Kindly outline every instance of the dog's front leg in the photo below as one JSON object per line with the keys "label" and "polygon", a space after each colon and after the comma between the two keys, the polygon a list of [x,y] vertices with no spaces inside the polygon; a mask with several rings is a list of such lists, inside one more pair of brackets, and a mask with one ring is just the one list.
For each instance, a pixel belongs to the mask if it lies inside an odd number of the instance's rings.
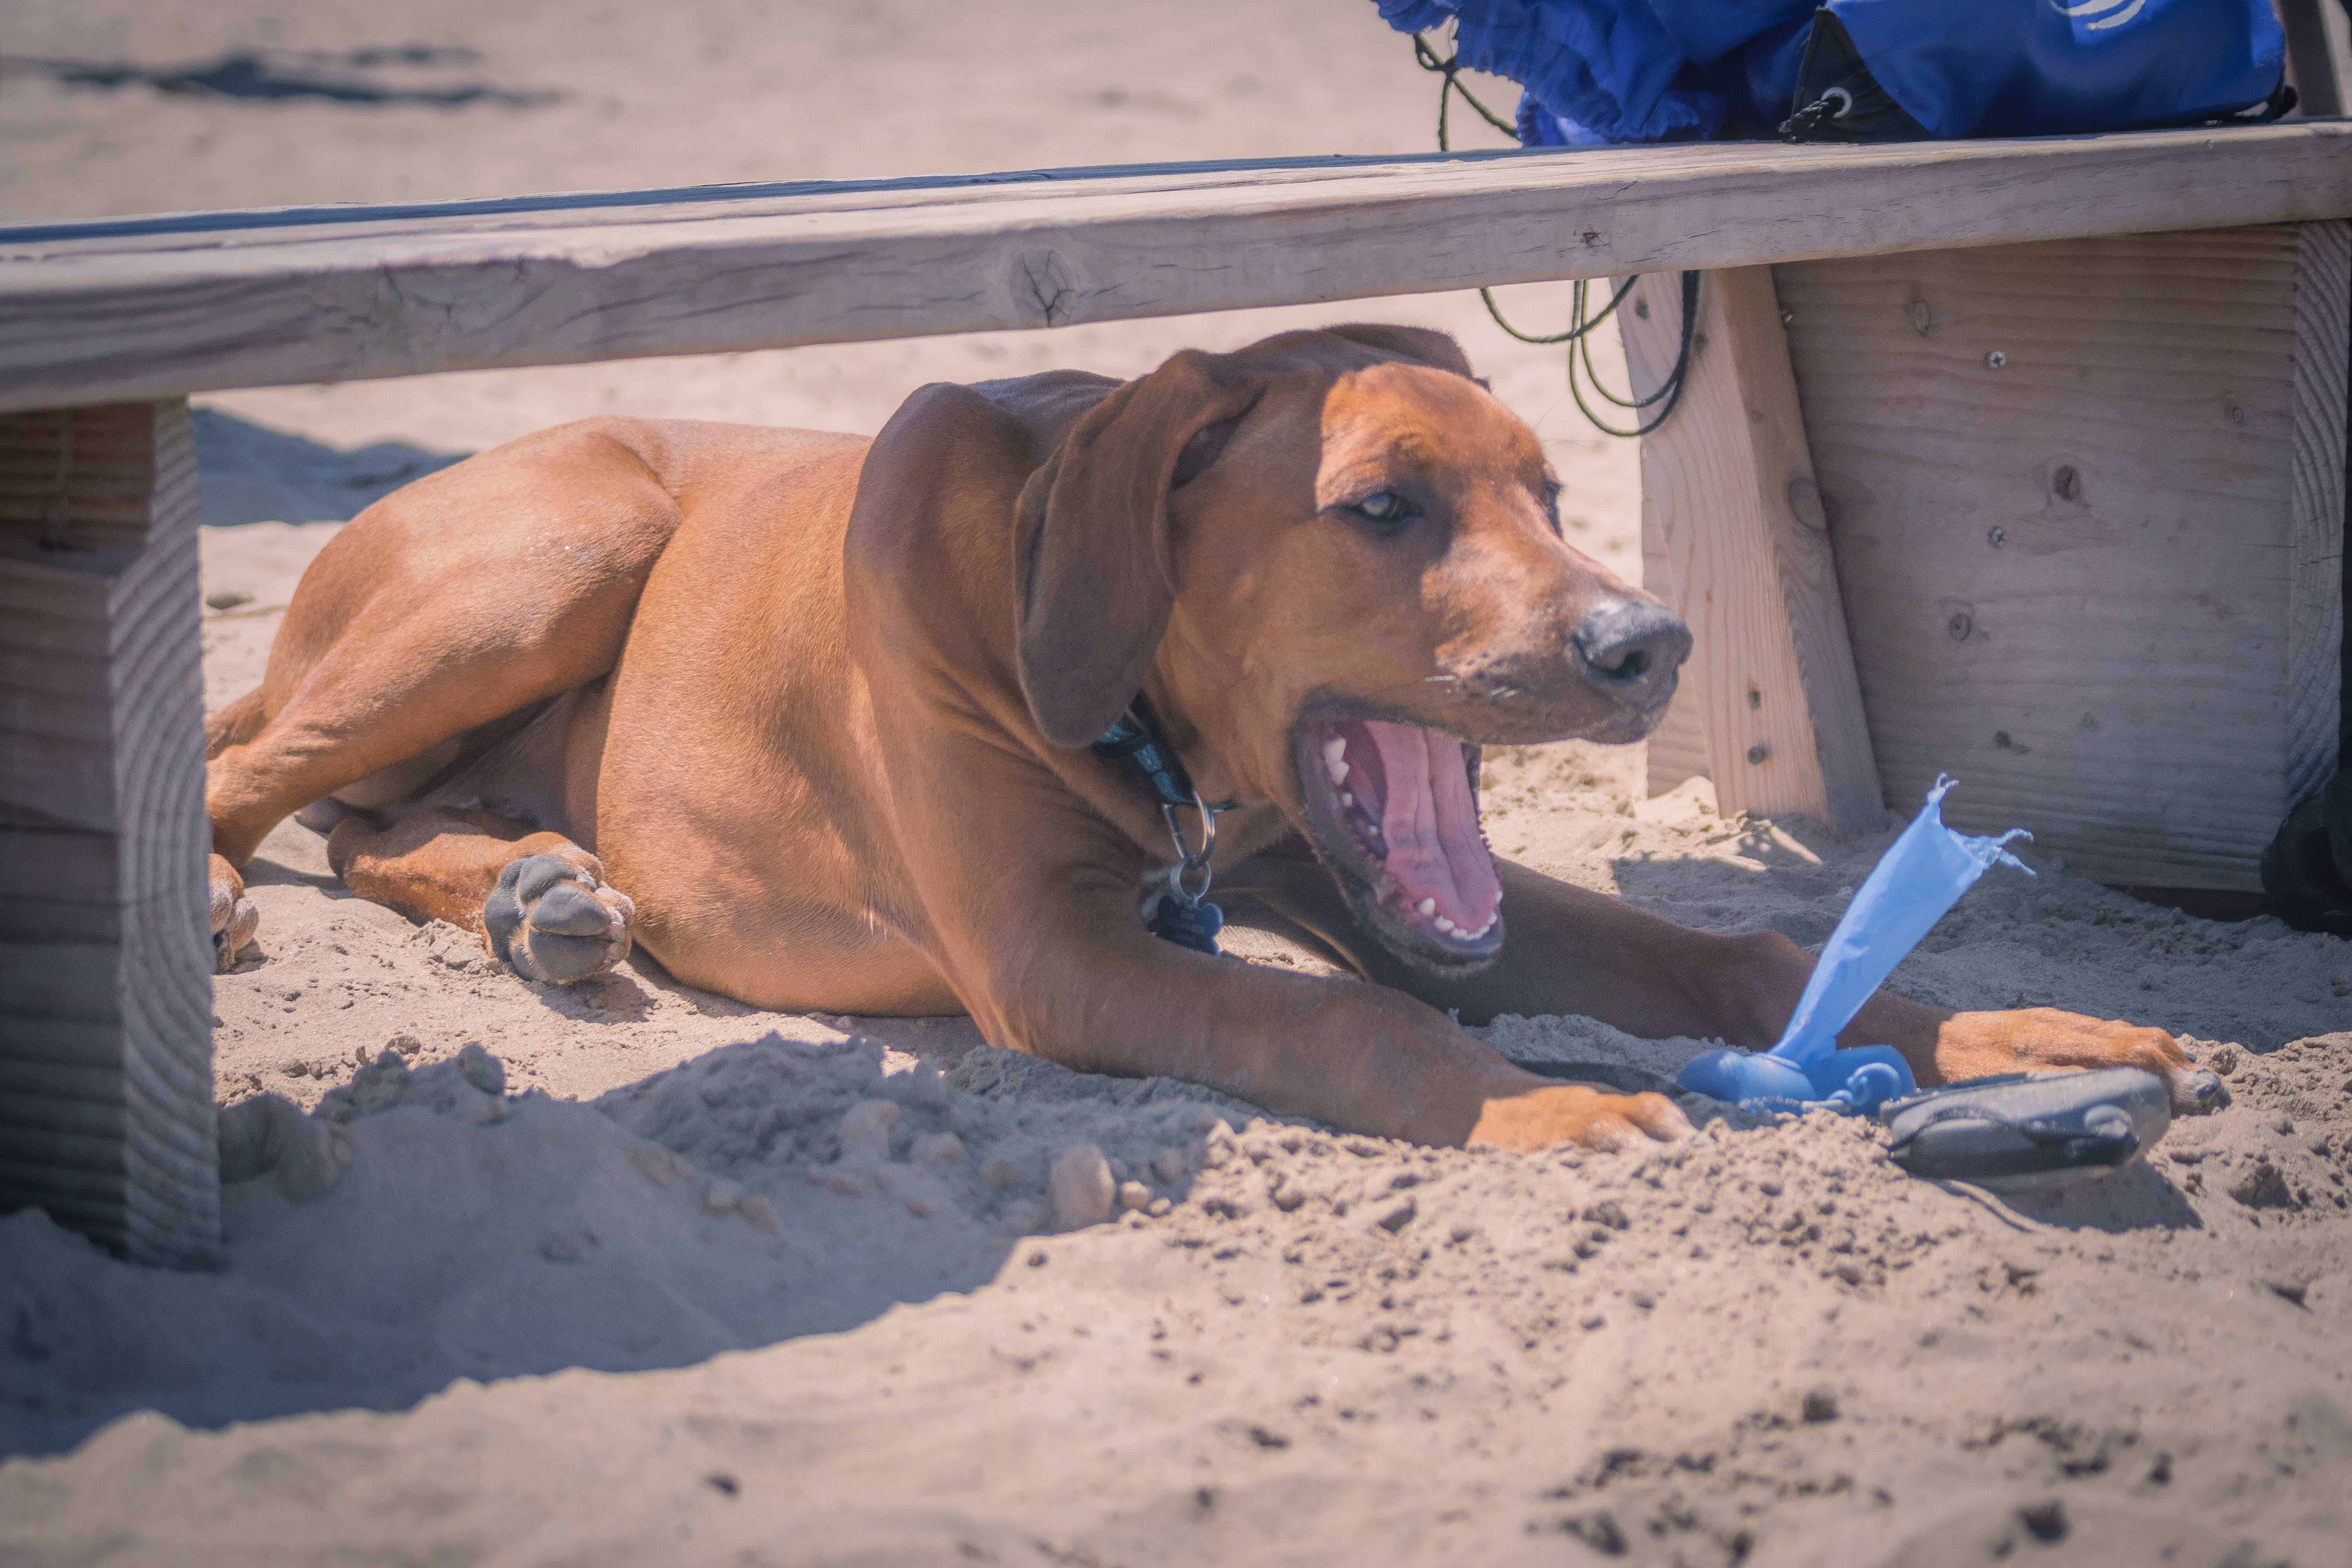
{"label": "dog's front leg", "polygon": [[[1324,871],[1299,849],[1286,847],[1251,861],[1241,872],[1252,897],[1324,940],[1368,976],[1477,1024],[1502,1015],[1575,1014],[1597,1018],[1645,1039],[1689,1036],[1756,1050],[1772,1046],[1786,1026],[1812,968],[1813,957],[1776,931],[1717,934],[1685,928],[1611,897],[1497,859],[1507,938],[1495,963],[1466,977],[1435,976],[1391,954],[1355,923]],[[2133,1066],[2164,1078],[2180,1111],[2209,1110],[2220,1101],[2220,1080],[2194,1065],[2167,1031],[2048,1008],[1955,1013],[1881,990],[1840,1036],[1841,1046],[1889,1045],[1901,1051],[1924,1086],[2016,1070]]]}
{"label": "dog's front leg", "polygon": [[[1500,1014],[1579,1013],[1646,1037],[1688,1036],[1759,1050],[1773,1044],[1789,1022],[1813,967],[1813,957],[1777,931],[1723,935],[1684,928],[1611,898],[1498,860],[1509,934],[1504,954],[1485,972],[1455,984],[1399,973],[1392,982],[1474,1022]],[[1956,1013],[1882,989],[1839,1036],[1841,1046],[1889,1045],[1900,1051],[1924,1086],[2011,1071],[2131,1066],[2165,1079],[2178,1110],[2210,1110],[2221,1100],[2220,1080],[2190,1062],[2175,1037],[2164,1030],[2048,1008]]]}
{"label": "dog's front leg", "polygon": [[1385,986],[1304,975],[1189,951],[1148,933],[1136,918],[1134,871],[1114,857],[1014,870],[941,942],[952,981],[990,1041],[1087,1070],[1133,1076],[1166,1074],[1209,1085],[1282,1112],[1303,1115],[1351,1131],[1446,1146],[1479,1142],[1524,1150],[1569,1142],[1599,1148],[1683,1136],[1690,1126],[1672,1101],[1654,1094],[1626,1096],[1549,1080],[1513,1068],[1433,1008]]}

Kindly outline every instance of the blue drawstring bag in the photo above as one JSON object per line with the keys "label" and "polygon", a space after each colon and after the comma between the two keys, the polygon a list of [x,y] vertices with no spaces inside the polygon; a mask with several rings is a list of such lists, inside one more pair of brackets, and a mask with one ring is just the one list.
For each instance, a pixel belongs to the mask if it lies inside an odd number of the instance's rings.
{"label": "blue drawstring bag", "polygon": [[1727,1101],[1828,1105],[1843,1110],[1864,1113],[1916,1089],[1915,1077],[1900,1054],[1885,1045],[1837,1049],[1835,1039],[1895,969],[1971,885],[1997,862],[2032,873],[2005,846],[2031,835],[2018,828],[1996,837],[1965,836],[1942,824],[1939,803],[1954,782],[1940,775],[1920,811],[1874,867],[1824,945],[1782,1037],[1768,1053],[1714,1050],[1691,1060],[1677,1078],[1678,1088]]}
{"label": "blue drawstring bag", "polygon": [[2201,122],[2263,104],[2270,119],[2284,111],[2284,34],[2268,0],[1978,0],[1965,8],[1937,0],[1832,0],[1816,15],[1793,90],[1794,113],[1781,132],[1793,140],[1870,141],[2065,134]]}
{"label": "blue drawstring bag", "polygon": [[1676,141],[1765,132],[1777,127],[1792,139],[1879,140],[2067,134],[2201,122],[2265,105],[2268,118],[2284,111],[2284,34],[2268,0],[1832,0],[1817,9],[1811,0],[1374,0],[1382,16],[1401,31],[1422,33],[1455,20],[1460,65],[1508,78],[1523,87],[1517,130],[1526,146]]}

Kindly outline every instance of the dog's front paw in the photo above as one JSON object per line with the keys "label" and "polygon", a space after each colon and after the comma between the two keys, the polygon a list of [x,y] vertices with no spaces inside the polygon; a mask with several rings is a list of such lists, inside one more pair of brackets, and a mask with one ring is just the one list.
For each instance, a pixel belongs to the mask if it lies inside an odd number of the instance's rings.
{"label": "dog's front paw", "polygon": [[1957,1014],[1939,1027],[1935,1052],[1936,1068],[1946,1081],[2021,1071],[2131,1067],[2151,1072],[2167,1083],[2176,1113],[2197,1114],[2219,1109],[2226,1100],[2220,1078],[2190,1062],[2176,1038],[2163,1030],[2043,1007],[2009,1011]]}
{"label": "dog's front paw", "polygon": [[208,873],[209,926],[217,973],[228,973],[245,953],[257,931],[259,917],[257,906],[247,895],[241,877],[222,856],[215,854],[209,856]]}
{"label": "dog's front paw", "polygon": [[1649,1092],[1623,1096],[1578,1085],[1549,1085],[1487,1100],[1468,1142],[1525,1152],[1565,1143],[1602,1150],[1633,1148],[1649,1142],[1674,1142],[1691,1135],[1693,1128],[1679,1108],[1664,1095]]}
{"label": "dog's front paw", "polygon": [[634,902],[601,880],[601,863],[583,850],[527,856],[507,865],[483,909],[484,930],[494,955],[526,980],[568,985],[606,972],[621,962],[630,952]]}

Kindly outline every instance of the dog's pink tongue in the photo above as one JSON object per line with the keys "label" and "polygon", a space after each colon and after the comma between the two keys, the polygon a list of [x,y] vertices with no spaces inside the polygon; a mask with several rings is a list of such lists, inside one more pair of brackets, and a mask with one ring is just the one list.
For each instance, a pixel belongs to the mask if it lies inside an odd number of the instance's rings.
{"label": "dog's pink tongue", "polygon": [[1499,907],[1501,892],[1489,853],[1482,838],[1461,743],[1432,731],[1381,721],[1364,722],[1380,754],[1386,790],[1381,826],[1387,847],[1386,868],[1400,886],[1407,904],[1419,911],[1423,900],[1434,900],[1423,918],[1445,917],[1465,934],[1484,931]]}

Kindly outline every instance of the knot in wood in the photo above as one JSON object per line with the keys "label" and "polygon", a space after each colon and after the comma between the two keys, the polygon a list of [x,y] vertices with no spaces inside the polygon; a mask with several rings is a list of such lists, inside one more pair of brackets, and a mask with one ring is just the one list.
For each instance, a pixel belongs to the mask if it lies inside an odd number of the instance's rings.
{"label": "knot in wood", "polygon": [[1810,478],[1801,475],[1791,479],[1786,488],[1786,498],[1791,513],[1801,524],[1816,531],[1827,531],[1829,521],[1823,498],[1815,481]]}
{"label": "knot in wood", "polygon": [[1078,290],[1070,276],[1070,268],[1057,251],[1028,251],[1016,258],[1012,266],[1011,289],[1013,311],[1035,325],[1049,326],[1066,324],[1070,317],[1070,306]]}

